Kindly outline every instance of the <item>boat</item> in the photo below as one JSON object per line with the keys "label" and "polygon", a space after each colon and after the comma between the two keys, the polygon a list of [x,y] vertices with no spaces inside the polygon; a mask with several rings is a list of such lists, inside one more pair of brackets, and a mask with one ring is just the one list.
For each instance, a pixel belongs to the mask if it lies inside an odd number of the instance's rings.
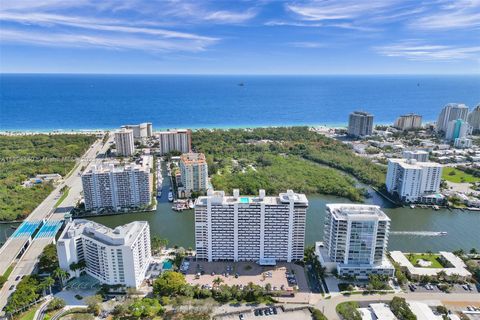
{"label": "boat", "polygon": [[411,209],[415,209],[415,205],[411,204],[410,207]]}
{"label": "boat", "polygon": [[195,205],[194,207],[194,203],[191,199],[189,202],[189,205],[188,205],[190,209],[194,209]]}
{"label": "boat", "polygon": [[444,231],[440,232],[440,235],[446,235],[449,233],[447,232]]}
{"label": "boat", "polygon": [[438,205],[434,205],[433,208],[434,210],[438,211],[440,209]]}
{"label": "boat", "polygon": [[168,201],[172,202],[174,200],[173,193],[170,191],[168,194]]}
{"label": "boat", "polygon": [[172,210],[177,211],[181,211],[189,209],[189,205],[187,200],[175,200],[172,207]]}
{"label": "boat", "polygon": [[159,190],[157,192],[157,198],[161,198],[162,192],[163,191]]}

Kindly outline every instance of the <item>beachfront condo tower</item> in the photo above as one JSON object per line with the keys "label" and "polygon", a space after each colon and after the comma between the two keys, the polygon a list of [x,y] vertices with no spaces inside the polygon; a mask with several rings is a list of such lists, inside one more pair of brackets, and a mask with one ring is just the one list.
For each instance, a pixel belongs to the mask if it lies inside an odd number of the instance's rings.
{"label": "beachfront condo tower", "polygon": [[134,140],[134,134],[133,130],[124,128],[121,129],[115,132],[115,138],[116,154],[119,156],[131,156],[135,153]]}
{"label": "beachfront condo tower", "polygon": [[371,274],[385,275],[391,277],[395,270],[385,255],[387,248],[390,224],[390,218],[381,210],[379,206],[372,205],[350,204],[327,204],[324,231],[324,241],[316,244],[316,252],[321,263],[329,271],[337,270],[338,275],[354,277],[360,279],[366,279]]}
{"label": "beachfront condo tower", "polygon": [[348,135],[355,137],[361,137],[370,136],[373,131],[373,115],[369,113],[365,112],[357,111],[353,111],[355,112],[350,113],[349,118],[348,131]]}
{"label": "beachfront condo tower", "polygon": [[145,165],[138,165],[134,163],[123,165],[116,165],[112,163],[93,165],[82,174],[82,183],[85,205],[85,209],[89,211],[97,211],[101,209],[106,209],[114,211],[118,211],[123,209],[140,208],[150,205],[152,196],[152,177],[149,167]]}
{"label": "beachfront condo tower", "polygon": [[304,251],[306,213],[308,206],[308,201],[305,195],[296,193],[290,190],[277,196],[266,196],[264,190],[260,190],[258,196],[240,196],[238,188],[233,190],[233,196],[226,196],[223,191],[214,191],[209,189],[206,196],[199,197],[195,204],[195,235],[197,259],[212,261],[254,261],[263,265],[271,265],[279,261],[297,261],[303,259]]}
{"label": "beachfront condo tower", "polygon": [[69,272],[71,276],[78,276],[80,272],[84,271],[104,284],[139,288],[144,278],[151,259],[150,234],[149,224],[145,221],[137,221],[111,229],[95,222],[82,219],[78,219],[67,223],[65,228],[57,242],[57,251],[60,268]]}

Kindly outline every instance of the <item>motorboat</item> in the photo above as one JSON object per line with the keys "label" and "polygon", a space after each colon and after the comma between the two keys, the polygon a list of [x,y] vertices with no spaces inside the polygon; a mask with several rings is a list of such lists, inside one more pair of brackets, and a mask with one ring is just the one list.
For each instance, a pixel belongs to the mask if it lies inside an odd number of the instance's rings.
{"label": "motorboat", "polygon": [[168,201],[173,202],[174,198],[173,196],[173,192],[170,191],[168,194]]}

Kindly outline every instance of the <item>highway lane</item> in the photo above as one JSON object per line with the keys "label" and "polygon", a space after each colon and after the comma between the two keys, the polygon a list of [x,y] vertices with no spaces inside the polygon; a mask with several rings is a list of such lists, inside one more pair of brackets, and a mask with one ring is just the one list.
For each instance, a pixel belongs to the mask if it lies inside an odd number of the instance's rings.
{"label": "highway lane", "polygon": [[[29,215],[25,221],[31,221],[44,219],[50,221],[58,221],[63,220],[65,214],[71,211],[81,197],[82,188],[80,175],[82,167],[86,167],[93,162],[101,160],[100,156],[104,154],[108,149],[113,136],[111,135],[107,143],[103,145],[101,139],[96,141],[92,145],[78,161],[71,175],[66,178],[63,183],[59,184],[51,194]],[[17,284],[23,275],[27,275],[33,272],[39,256],[45,247],[54,241],[54,235],[53,237],[35,238],[21,258],[16,263],[14,269],[9,278],[0,291],[0,310],[2,310],[6,303],[9,295],[14,291],[9,290],[10,286]],[[19,238],[11,239],[10,237],[0,252],[0,272],[7,269],[15,259],[19,251],[27,242],[30,238]],[[61,195],[61,189],[65,186],[70,188],[67,196],[57,208],[54,207]]]}

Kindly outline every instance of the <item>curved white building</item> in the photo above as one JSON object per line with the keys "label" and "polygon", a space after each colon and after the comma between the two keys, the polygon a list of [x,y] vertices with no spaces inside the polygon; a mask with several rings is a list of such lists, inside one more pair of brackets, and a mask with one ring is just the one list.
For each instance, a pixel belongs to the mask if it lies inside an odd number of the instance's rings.
{"label": "curved white building", "polygon": [[145,221],[137,221],[112,229],[88,220],[80,219],[68,222],[57,243],[57,251],[60,267],[69,272],[72,276],[76,273],[70,269],[72,263],[85,262],[86,266],[84,270],[87,274],[97,279],[102,283],[110,285],[123,285],[138,288],[144,279],[151,258],[150,235],[149,224]]}

